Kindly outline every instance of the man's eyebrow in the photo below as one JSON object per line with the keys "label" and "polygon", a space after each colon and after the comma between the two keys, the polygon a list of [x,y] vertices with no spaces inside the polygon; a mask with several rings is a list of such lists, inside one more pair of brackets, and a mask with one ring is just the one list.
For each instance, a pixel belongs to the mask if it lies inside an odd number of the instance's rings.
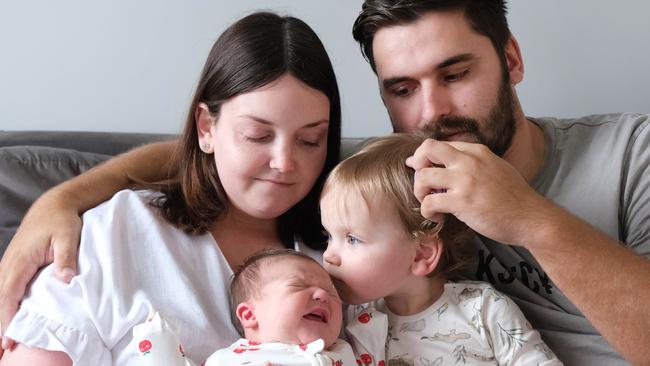
{"label": "man's eyebrow", "polygon": [[[461,62],[464,62],[476,59],[476,55],[472,53],[465,53],[450,57],[441,62],[434,67],[434,70],[438,71],[445,68]],[[412,80],[412,78],[407,76],[398,76],[385,79],[382,82],[382,88],[387,89],[396,84],[406,81]]]}
{"label": "man's eyebrow", "polygon": [[440,70],[458,63],[469,61],[475,59],[476,59],[476,55],[471,53],[463,53],[465,54],[460,54],[449,58],[438,64],[435,68],[436,70]]}

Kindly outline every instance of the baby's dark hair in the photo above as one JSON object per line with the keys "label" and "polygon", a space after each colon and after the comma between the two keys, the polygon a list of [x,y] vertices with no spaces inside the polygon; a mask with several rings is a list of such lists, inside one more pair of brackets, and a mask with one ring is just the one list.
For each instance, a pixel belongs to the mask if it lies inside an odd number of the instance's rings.
{"label": "baby's dark hair", "polygon": [[261,266],[264,262],[285,257],[292,257],[313,262],[320,266],[321,264],[311,257],[305,254],[292,249],[264,249],[246,258],[243,264],[237,268],[233,275],[230,287],[230,305],[231,321],[241,336],[244,336],[244,332],[236,313],[237,306],[241,303],[250,299],[259,297],[261,289],[265,283],[261,275]]}

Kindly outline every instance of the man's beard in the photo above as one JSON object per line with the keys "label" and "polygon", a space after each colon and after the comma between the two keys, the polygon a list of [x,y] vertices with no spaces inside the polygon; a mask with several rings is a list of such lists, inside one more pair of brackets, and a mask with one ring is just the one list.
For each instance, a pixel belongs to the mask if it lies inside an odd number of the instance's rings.
{"label": "man's beard", "polygon": [[514,116],[513,95],[511,88],[508,81],[504,80],[500,87],[495,105],[491,109],[487,118],[480,122],[476,119],[468,117],[458,116],[450,116],[428,123],[422,130],[433,138],[439,140],[444,140],[453,134],[460,133],[465,133],[474,136],[476,142],[487,146],[496,155],[502,157],[511,145],[516,129],[516,121]]}

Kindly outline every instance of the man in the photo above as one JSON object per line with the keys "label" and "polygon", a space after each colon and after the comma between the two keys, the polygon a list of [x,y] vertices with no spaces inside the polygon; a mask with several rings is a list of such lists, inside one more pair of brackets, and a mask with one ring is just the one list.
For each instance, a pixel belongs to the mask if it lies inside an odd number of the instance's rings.
{"label": "man", "polygon": [[423,215],[434,219],[441,213],[452,213],[477,232],[478,257],[475,278],[492,282],[515,299],[554,351],[567,365],[625,364],[621,357],[635,364],[650,363],[650,323],[645,306],[650,300],[650,176],[643,173],[650,160],[645,148],[650,143],[649,118],[643,115],[596,116],[577,120],[527,119],[513,89],[523,78],[523,62],[516,39],[508,31],[505,1],[366,0],[352,32],[377,76],[382,97],[396,132],[430,129],[436,139],[425,142],[407,163],[417,171],[415,187]]}
{"label": "man", "polygon": [[[502,291],[513,297],[558,356],[568,365],[626,364],[622,357],[637,365],[649,362],[650,324],[645,306],[650,300],[650,192],[650,175],[642,172],[650,162],[650,154],[644,151],[650,140],[647,116],[630,115],[602,116],[570,121],[526,118],[513,87],[523,79],[523,63],[517,42],[508,30],[504,1],[490,0],[366,0],[354,27],[354,33],[378,78],[381,94],[396,131],[431,130],[437,140],[428,140],[408,162],[416,171],[416,190],[425,216],[435,219],[439,213],[450,212],[477,231],[478,261],[473,277],[492,282]],[[132,160],[164,161],[170,147],[162,145],[132,154]],[[12,297],[20,298],[15,289],[24,286],[30,275],[9,284]],[[148,163],[137,175],[145,180],[159,173]],[[133,164],[116,160],[106,166],[118,172]],[[74,267],[74,255],[60,260],[59,268]],[[0,309],[3,322],[12,310]],[[61,228],[66,234],[76,235],[74,229]],[[106,198],[114,191],[106,187]],[[94,204],[101,202],[98,191]]]}

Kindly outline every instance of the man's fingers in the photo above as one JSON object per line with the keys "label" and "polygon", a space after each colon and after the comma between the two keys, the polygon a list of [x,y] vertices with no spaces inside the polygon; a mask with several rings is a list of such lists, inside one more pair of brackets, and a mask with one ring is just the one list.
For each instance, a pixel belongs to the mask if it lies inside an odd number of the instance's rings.
{"label": "man's fingers", "polygon": [[426,196],[422,201],[420,209],[421,215],[426,218],[434,222],[442,222],[445,213],[450,213],[444,205],[444,201],[447,197],[448,193],[433,193]]}
{"label": "man's fingers", "polygon": [[[21,263],[19,267],[13,267],[19,265],[5,255],[1,266],[2,272],[7,274],[0,280],[0,308],[0,334],[3,335],[0,347],[5,350],[13,347],[14,341],[5,336],[6,329],[18,310],[20,300],[24,293],[28,283],[37,270],[37,266],[33,263]],[[5,271],[3,268],[22,268],[22,271]]]}
{"label": "man's fingers", "polygon": [[416,172],[414,180],[414,194],[419,201],[422,202],[426,196],[430,194],[445,193],[454,187],[454,182],[457,174],[455,171],[448,169],[436,167],[431,167],[427,168],[424,168]]}
{"label": "man's fingers", "polygon": [[424,168],[436,165],[448,166],[462,156],[461,151],[461,147],[464,149],[469,149],[464,145],[478,145],[476,144],[461,142],[450,142],[427,139],[419,146],[411,157],[407,158],[406,165],[417,171]]}
{"label": "man's fingers", "polygon": [[406,165],[417,171],[427,167],[431,167],[433,164],[444,165],[440,151],[445,147],[443,142],[431,139],[427,139],[417,148],[413,155],[407,158]]}
{"label": "man's fingers", "polygon": [[411,157],[407,158],[406,165],[417,171],[421,169],[435,165],[443,165],[448,167],[459,162],[468,157],[478,158],[484,156],[492,154],[492,152],[483,144],[458,141],[441,141],[428,139],[421,144]]}
{"label": "man's fingers", "polygon": [[2,338],[0,354],[0,358],[1,358],[4,351],[7,350],[11,350],[15,345],[15,341],[5,336],[2,337]]}
{"label": "man's fingers", "polygon": [[69,283],[77,273],[77,256],[79,240],[79,237],[66,237],[63,239],[56,239],[53,244],[55,276],[63,282]]}

